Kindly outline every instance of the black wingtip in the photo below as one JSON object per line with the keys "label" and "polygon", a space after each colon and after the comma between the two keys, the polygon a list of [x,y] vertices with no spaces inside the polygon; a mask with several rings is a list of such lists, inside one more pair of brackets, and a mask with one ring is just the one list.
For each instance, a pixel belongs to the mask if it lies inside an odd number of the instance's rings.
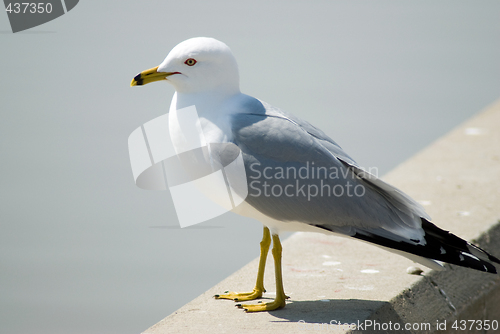
{"label": "black wingtip", "polygon": [[494,264],[487,261],[489,261],[500,264],[499,260],[479,247],[470,243],[447,231],[441,229],[432,223],[423,218],[422,219],[422,227],[425,232],[425,238],[428,244],[435,244],[443,247],[446,252],[445,254],[439,254],[439,256],[433,257],[434,259],[477,270],[494,274],[497,274],[497,269]]}
{"label": "black wingtip", "polygon": [[[358,231],[351,237],[382,246],[398,250],[426,258],[440,261],[493,274],[497,274],[497,267],[492,262],[500,264],[498,259],[480,248],[470,243],[447,231],[441,229],[432,223],[422,218],[422,227],[425,233],[424,237],[425,241],[425,245],[418,244],[415,239],[414,243],[397,241],[365,231]],[[320,225],[315,226],[331,231],[330,229]],[[471,245],[476,251],[470,250]]]}
{"label": "black wingtip", "polygon": [[498,259],[498,258],[487,253],[486,253],[488,256],[489,260],[498,264],[500,264],[500,259]]}

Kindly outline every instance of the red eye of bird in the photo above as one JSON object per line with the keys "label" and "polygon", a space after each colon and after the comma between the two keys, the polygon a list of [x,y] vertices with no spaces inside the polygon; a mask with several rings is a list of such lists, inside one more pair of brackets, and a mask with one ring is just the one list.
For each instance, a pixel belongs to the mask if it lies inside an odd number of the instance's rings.
{"label": "red eye of bird", "polygon": [[192,58],[188,58],[190,59],[187,59],[184,63],[189,66],[192,66],[196,64],[198,62],[194,59]]}

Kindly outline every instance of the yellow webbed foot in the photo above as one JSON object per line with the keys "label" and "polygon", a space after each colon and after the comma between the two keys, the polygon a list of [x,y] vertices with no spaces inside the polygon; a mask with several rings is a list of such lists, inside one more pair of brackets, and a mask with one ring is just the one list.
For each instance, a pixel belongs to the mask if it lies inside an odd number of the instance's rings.
{"label": "yellow webbed foot", "polygon": [[254,288],[252,292],[240,293],[226,291],[225,294],[219,295],[215,295],[214,298],[219,299],[227,299],[237,301],[243,301],[254,300],[262,297],[263,292],[265,292],[265,290],[256,288]]}
{"label": "yellow webbed foot", "polygon": [[[276,289],[276,297],[274,301],[266,303],[250,304],[236,304],[237,307],[245,309],[246,312],[254,312],[271,311],[285,307],[286,303],[285,300],[290,297],[285,295],[283,287],[281,263],[282,249],[281,243],[278,235],[272,235],[273,247],[272,251],[274,259],[275,269]],[[257,299],[262,297],[263,292],[265,292],[263,281],[264,279],[264,274],[265,264],[271,240],[270,230],[264,226],[264,235],[260,245],[261,245],[261,254],[259,262],[259,266],[256,285],[252,292],[244,293],[226,292],[222,295],[215,295],[215,299],[227,299],[237,301],[244,301]]]}
{"label": "yellow webbed foot", "polygon": [[270,311],[279,309],[285,307],[286,303],[284,298],[283,297],[279,298],[278,297],[273,301],[268,303],[250,304],[237,304],[236,306],[240,308],[242,308],[247,312],[255,312]]}

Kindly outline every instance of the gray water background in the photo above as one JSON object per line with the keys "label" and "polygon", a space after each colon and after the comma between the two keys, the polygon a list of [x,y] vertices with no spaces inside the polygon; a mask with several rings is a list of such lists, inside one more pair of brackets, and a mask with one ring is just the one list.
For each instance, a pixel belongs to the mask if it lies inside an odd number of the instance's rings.
{"label": "gray water background", "polygon": [[[6,13],[0,13],[0,304],[0,333],[18,334],[37,333],[140,333],[258,256],[262,224],[229,213],[193,228],[179,229],[169,192],[144,191],[134,186],[128,157],[127,138],[139,125],[167,112],[173,89],[166,82],[132,88],[128,86],[135,73],[158,65],[172,47],[186,38],[209,35],[228,43],[239,61],[242,91],[295,114],[324,130],[364,167],[377,167],[381,176],[498,98],[500,94],[500,1],[185,1],[84,1],[58,19],[22,33],[11,34]],[[248,277],[248,288],[253,286],[255,277]]]}

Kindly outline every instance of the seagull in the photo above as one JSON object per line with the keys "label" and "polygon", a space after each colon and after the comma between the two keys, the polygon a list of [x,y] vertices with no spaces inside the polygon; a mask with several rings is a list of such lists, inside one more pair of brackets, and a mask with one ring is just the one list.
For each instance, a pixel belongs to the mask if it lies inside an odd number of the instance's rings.
{"label": "seagull", "polygon": [[[318,128],[299,118],[240,91],[238,65],[229,47],[222,42],[212,38],[199,37],[186,40],[174,47],[160,65],[135,75],[130,86],[138,86],[157,81],[166,81],[174,86],[175,92],[170,105],[170,112],[195,105],[198,115],[198,124],[191,124],[202,129],[206,142],[231,144],[239,149],[243,157],[248,193],[244,201],[232,210],[238,214],[260,220],[264,226],[256,284],[252,291],[243,293],[231,292],[213,296],[217,299],[228,299],[240,302],[261,298],[264,291],[264,271],[271,240],[275,268],[276,296],[272,302],[255,304],[235,304],[248,312],[270,311],[285,307],[287,297],[283,288],[281,264],[282,248],[279,236],[284,231],[320,232],[358,239],[398,254],[436,270],[443,270],[443,262],[496,274],[500,260],[457,236],[436,226],[420,204],[401,191],[362,169],[339,145]],[[185,143],[179,130],[174,123],[170,128],[174,148],[180,151]]]}

